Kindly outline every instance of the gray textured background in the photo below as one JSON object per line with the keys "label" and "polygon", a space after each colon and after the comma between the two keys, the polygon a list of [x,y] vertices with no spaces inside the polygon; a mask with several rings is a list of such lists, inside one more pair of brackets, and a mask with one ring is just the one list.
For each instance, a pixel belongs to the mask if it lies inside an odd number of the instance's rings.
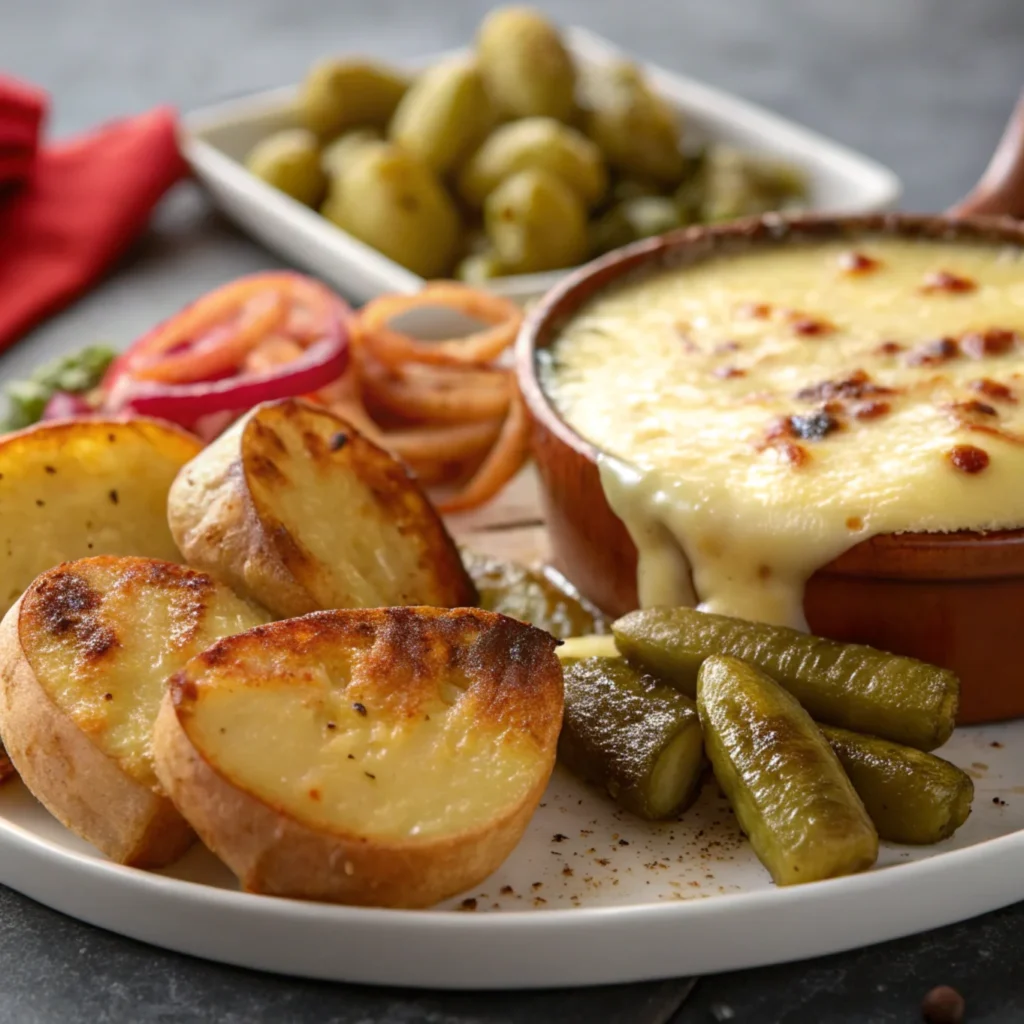
{"label": "gray textured background", "polygon": [[[814,962],[703,979],[692,993],[688,982],[675,982],[574,993],[435,995],[314,984],[256,975],[167,954],[91,929],[0,888],[0,1024],[47,1022],[221,1021],[248,1024],[283,1021],[490,1024],[540,1021],[654,1024],[733,1020],[750,1024],[915,1021],[922,994],[935,983],[956,984],[968,998],[971,1022],[1024,1021],[1024,910],[1016,908],[935,933]],[[745,96],[880,159],[902,176],[907,209],[940,209],[961,195],[980,174],[1024,79],[1024,2],[1013,0],[564,0],[539,4],[562,21],[586,25],[643,57]],[[166,101],[183,109],[297,79],[312,58],[329,51],[411,56],[462,44],[490,3],[449,0],[238,0],[0,0],[0,70],[24,76],[54,93],[51,133],[59,136]],[[101,287],[0,358],[0,379],[20,374],[51,352],[103,338],[123,344],[209,286],[278,262],[212,214],[197,191],[186,185],[165,202],[146,237]]]}

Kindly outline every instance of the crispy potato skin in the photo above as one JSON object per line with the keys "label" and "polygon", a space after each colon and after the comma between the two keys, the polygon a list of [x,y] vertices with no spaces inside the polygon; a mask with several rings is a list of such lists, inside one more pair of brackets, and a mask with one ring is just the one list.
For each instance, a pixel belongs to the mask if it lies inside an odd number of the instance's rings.
{"label": "crispy potato skin", "polygon": [[[429,906],[479,883],[499,866],[518,842],[545,789],[553,767],[562,711],[562,679],[551,636],[515,620],[475,609],[396,608],[319,613],[267,626],[218,642],[173,677],[153,731],[156,769],[162,784],[208,846],[237,874],[247,891],[348,904],[415,908]],[[529,736],[537,752],[530,788],[488,820],[462,830],[421,837],[386,837],[344,826],[328,827],[313,821],[290,803],[262,799],[243,778],[233,777],[219,765],[215,744],[196,745],[194,722],[206,694],[218,686],[260,686],[263,678],[252,669],[268,656],[295,673],[321,660],[330,649],[360,652],[374,661],[368,670],[393,718],[416,718],[423,699],[437,691],[439,665],[468,677],[470,690],[477,686],[480,712],[472,729],[512,729]]]}
{"label": "crispy potato skin", "polygon": [[140,867],[157,867],[173,862],[189,848],[196,835],[168,798],[137,781],[121,770],[116,761],[102,752],[52,700],[40,684],[22,648],[19,632],[22,598],[6,615],[0,625],[0,728],[10,759],[34,796],[67,828],[85,837],[115,862]]}
{"label": "crispy potato skin", "polygon": [[215,638],[267,621],[267,614],[242,600],[209,576],[169,562],[133,557],[99,556],[60,565],[38,576],[0,623],[0,731],[12,762],[31,792],[67,827],[118,862],[143,867],[157,867],[177,859],[196,837],[157,782],[150,752],[150,730],[167,675],[207,647]]}
{"label": "crispy potato skin", "polygon": [[166,497],[176,473],[203,448],[197,438],[171,425],[144,418],[128,420],[47,421],[0,438],[0,612],[5,613],[38,574],[64,561],[101,554],[136,555],[174,561],[181,559],[166,523]]}
{"label": "crispy potato skin", "polygon": [[[171,488],[167,517],[174,537],[189,564],[217,576],[283,618],[298,616],[316,610],[364,605],[431,605],[450,607],[475,604],[476,594],[452,540],[428,500],[400,462],[358,433],[349,423],[308,403],[289,399],[265,404],[228,431],[181,471]],[[382,535],[381,550],[400,551],[405,571],[390,576],[372,566],[367,569],[368,590],[357,594],[341,570],[363,537],[377,534]],[[303,498],[336,484],[342,476],[367,499],[349,507],[341,500],[324,515],[310,514],[308,520],[295,513]],[[318,556],[311,549],[311,534],[330,530],[330,553]]]}

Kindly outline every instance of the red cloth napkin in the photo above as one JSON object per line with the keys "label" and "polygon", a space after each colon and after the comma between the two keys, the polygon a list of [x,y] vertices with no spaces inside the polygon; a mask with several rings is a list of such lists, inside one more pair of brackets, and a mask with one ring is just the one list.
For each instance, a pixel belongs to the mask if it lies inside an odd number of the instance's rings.
{"label": "red cloth napkin", "polygon": [[8,347],[30,328],[87,290],[142,231],[157,200],[188,171],[177,145],[174,112],[162,107],[137,117],[115,121],[65,143],[37,149],[36,142],[46,107],[46,95],[11,79],[0,77],[0,351]]}

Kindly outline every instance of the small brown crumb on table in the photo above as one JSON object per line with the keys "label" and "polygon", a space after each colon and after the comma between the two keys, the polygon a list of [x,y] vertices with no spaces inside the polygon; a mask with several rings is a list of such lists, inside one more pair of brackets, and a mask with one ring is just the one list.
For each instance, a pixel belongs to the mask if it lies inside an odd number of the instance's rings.
{"label": "small brown crumb on table", "polygon": [[921,1010],[923,1020],[929,1024],[960,1024],[964,1020],[965,1008],[965,1001],[958,991],[949,986],[939,986],[934,988],[926,994],[922,1002]]}

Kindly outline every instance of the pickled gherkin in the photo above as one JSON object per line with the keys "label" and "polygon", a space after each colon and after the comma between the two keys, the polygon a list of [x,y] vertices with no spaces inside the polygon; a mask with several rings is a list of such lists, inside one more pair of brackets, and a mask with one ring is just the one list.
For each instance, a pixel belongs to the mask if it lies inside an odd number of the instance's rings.
{"label": "pickled gherkin", "polygon": [[461,553],[464,564],[478,591],[482,608],[527,622],[561,639],[606,631],[609,625],[599,612],[570,591],[569,585],[560,583],[555,576],[463,548]]}
{"label": "pickled gherkin", "polygon": [[687,697],[634,668],[620,658],[591,658],[570,664],[564,671],[565,693],[563,726],[558,745],[558,759],[575,774],[606,789],[615,801],[634,814],[647,819],[660,819],[676,815],[691,803],[698,791],[704,763],[702,734],[695,703]]}
{"label": "pickled gherkin", "polygon": [[903,844],[931,844],[948,838],[964,823],[970,813],[974,790],[973,782],[967,774],[949,762],[930,754],[881,739],[822,725],[821,730],[837,755],[882,839]]}
{"label": "pickled gherkin", "polygon": [[758,669],[735,658],[714,655],[703,662],[698,675],[697,702],[707,755],[716,777],[761,862],[778,885],[805,883],[850,874],[870,868],[878,856],[878,834],[839,760],[812,719],[793,696]]}
{"label": "pickled gherkin", "polygon": [[617,645],[626,657],[692,696],[696,693],[697,675],[703,661],[712,654],[732,655],[761,669],[792,693],[814,718],[828,724],[879,737],[927,751],[942,745],[952,733],[959,701],[959,681],[952,672],[909,658],[890,654],[866,646],[842,643],[804,634],[799,631],[700,612],[690,608],[652,608],[630,613],[612,624]]}

